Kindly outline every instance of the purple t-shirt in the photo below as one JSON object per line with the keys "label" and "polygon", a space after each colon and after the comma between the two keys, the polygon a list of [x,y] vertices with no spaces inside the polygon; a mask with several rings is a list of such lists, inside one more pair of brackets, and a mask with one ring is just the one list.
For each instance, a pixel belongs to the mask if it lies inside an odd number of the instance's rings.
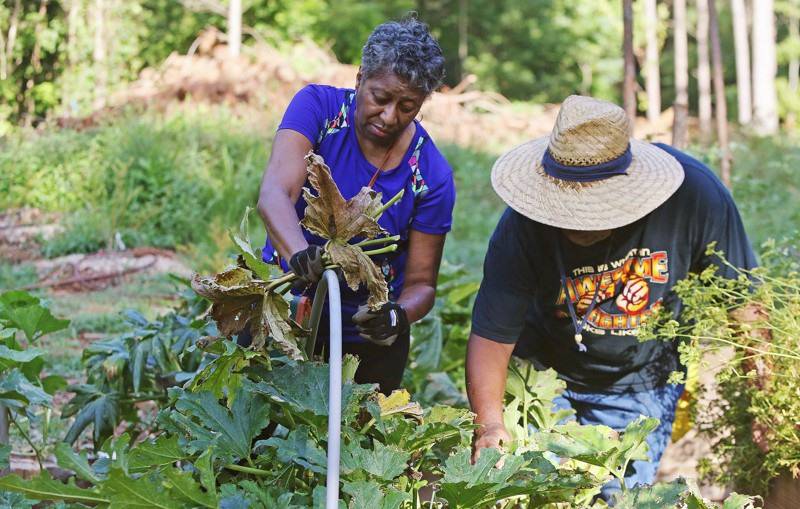
{"label": "purple t-shirt", "polygon": [[[405,188],[403,198],[391,207],[380,217],[379,224],[391,235],[400,235],[399,248],[394,253],[373,257],[373,261],[380,267],[388,284],[390,299],[396,300],[403,287],[408,250],[407,241],[411,229],[430,234],[444,234],[450,230],[455,196],[455,190],[451,168],[421,125],[415,120],[416,131],[407,151],[399,166],[381,172],[372,188],[382,193],[384,203]],[[312,144],[316,153],[322,156],[329,167],[333,178],[345,199],[354,197],[362,187],[367,185],[377,168],[366,160],[360,149],[352,123],[356,107],[354,90],[312,84],[305,87],[297,93],[287,108],[279,129],[290,129],[304,135]],[[343,341],[362,342],[351,319],[360,304],[366,303],[368,293],[362,288],[355,292],[342,285]],[[264,261],[274,263],[278,257],[268,237],[263,252]],[[324,239],[303,230],[304,236],[310,244],[324,245]],[[299,218],[303,218],[306,202],[301,195],[295,206]],[[327,333],[328,319],[323,315],[320,332]],[[282,259],[284,271],[289,269]],[[307,293],[313,296],[313,289]]]}

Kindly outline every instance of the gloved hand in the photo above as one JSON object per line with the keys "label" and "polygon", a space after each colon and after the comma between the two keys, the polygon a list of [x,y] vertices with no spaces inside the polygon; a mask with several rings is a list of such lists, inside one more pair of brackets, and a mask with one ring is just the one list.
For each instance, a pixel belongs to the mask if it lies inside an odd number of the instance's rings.
{"label": "gloved hand", "polygon": [[324,271],[324,267],[323,258],[324,250],[321,246],[315,245],[309,245],[306,249],[300,250],[292,255],[289,261],[289,266],[298,277],[295,287],[303,287],[317,283],[321,278]]}
{"label": "gloved hand", "polygon": [[409,332],[409,323],[405,310],[398,304],[394,302],[388,302],[379,309],[374,311],[370,310],[367,305],[360,306],[357,312],[353,315],[352,320],[356,325],[360,336],[369,341],[381,346],[391,346],[400,335]]}

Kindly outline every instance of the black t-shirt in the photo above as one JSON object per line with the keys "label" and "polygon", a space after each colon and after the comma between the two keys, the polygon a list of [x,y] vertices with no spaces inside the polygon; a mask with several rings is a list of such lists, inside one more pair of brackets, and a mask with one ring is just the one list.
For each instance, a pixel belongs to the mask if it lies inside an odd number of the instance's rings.
{"label": "black t-shirt", "polygon": [[[677,159],[684,167],[685,179],[674,195],[647,216],[629,225],[616,229],[608,239],[586,247],[573,244],[555,228],[532,220],[509,208],[502,216],[490,241],[484,264],[484,275],[472,314],[472,331],[479,336],[502,343],[516,343],[514,354],[532,360],[539,369],[553,367],[571,388],[578,390],[621,392],[647,389],[663,385],[671,372],[680,368],[675,342],[651,341],[640,343],[637,338],[639,325],[661,306],[680,314],[680,303],[671,288],[690,272],[698,272],[717,261],[705,254],[709,243],[714,242],[734,266],[749,269],[756,267],[756,261],[731,195],[706,165],[668,146],[656,144]],[[599,282],[599,302],[591,312],[582,333],[587,352],[579,352],[574,339],[575,329],[566,304],[566,292],[561,282],[557,260],[559,245],[571,300],[580,319]],[[727,277],[733,276],[734,270],[721,266],[720,273]]]}

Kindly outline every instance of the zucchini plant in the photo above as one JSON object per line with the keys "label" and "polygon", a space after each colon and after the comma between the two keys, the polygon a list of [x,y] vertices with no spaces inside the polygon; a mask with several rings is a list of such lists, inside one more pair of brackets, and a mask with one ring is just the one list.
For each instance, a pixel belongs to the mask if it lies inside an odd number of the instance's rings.
{"label": "zucchini plant", "polygon": [[[33,500],[56,501],[68,507],[247,508],[322,508],[325,502],[329,367],[309,356],[309,332],[290,319],[285,294],[295,275],[273,275],[248,242],[246,215],[238,231],[231,235],[240,254],[237,266],[211,277],[194,276],[191,286],[211,302],[206,318],[216,323],[197,321],[196,307],[188,318],[177,315],[155,328],[141,320],[133,333],[95,346],[85,355],[92,385],[107,394],[118,394],[113,412],[86,410],[110,405],[79,392],[72,404],[78,414],[67,439],[74,439],[90,422],[94,423],[95,457],[74,452],[65,442],[55,450],[59,465],[75,474],[65,483],[44,474],[29,481],[13,475],[0,478],[0,488]],[[643,418],[631,424],[620,437],[605,427],[562,423],[565,414],[552,412],[552,401],[564,388],[553,371],[537,372],[522,363],[513,368],[508,389],[508,423],[517,441],[509,451],[485,450],[472,464],[473,415],[466,408],[441,404],[422,405],[403,389],[384,397],[375,386],[353,383],[358,358],[344,357],[343,368],[340,480],[340,507],[348,509],[443,509],[541,507],[553,504],[587,506],[604,483],[623,474],[628,463],[646,454],[645,438],[658,421]],[[377,218],[397,197],[385,204],[367,187],[352,200],[344,202],[320,159],[308,156],[310,180],[318,195],[304,190],[309,205],[303,225],[330,239],[325,249],[328,264],[340,268],[347,283],[369,287],[372,305],[379,305],[387,296],[365,248],[386,244],[374,251],[394,249],[391,237],[378,238]],[[146,434],[112,436],[113,420],[103,416],[130,416],[136,396],[163,402]],[[689,490],[674,486],[626,489],[620,503],[656,498],[666,507],[712,507]],[[417,367],[441,367],[442,354],[424,358],[416,351]],[[467,283],[449,304],[459,307],[474,291],[475,283]],[[245,349],[230,338],[248,327],[255,341]],[[745,497],[726,507],[745,507],[751,500]],[[452,333],[462,317],[450,323]]]}

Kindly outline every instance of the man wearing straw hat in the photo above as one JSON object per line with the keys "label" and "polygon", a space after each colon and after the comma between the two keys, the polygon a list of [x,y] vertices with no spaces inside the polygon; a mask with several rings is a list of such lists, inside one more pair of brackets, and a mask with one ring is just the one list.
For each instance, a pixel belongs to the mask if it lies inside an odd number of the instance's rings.
{"label": "man wearing straw hat", "polygon": [[[660,426],[648,438],[650,461],[635,461],[626,475],[626,486],[653,483],[658,463],[670,436],[676,405],[684,387],[666,383],[671,372],[681,369],[675,343],[658,341],[639,342],[636,335],[641,324],[662,306],[679,313],[680,303],[671,288],[678,280],[715,262],[705,251],[713,241],[733,265],[748,270],[757,264],[732,197],[708,167],[671,147],[631,139],[632,128],[623,110],[614,104],[586,97],[570,96],[563,103],[551,135],[525,143],[501,156],[492,169],[492,185],[509,207],[497,225],[486,254],[483,280],[474,307],[466,364],[467,392],[479,426],[475,439],[476,455],[485,447],[499,447],[510,438],[503,424],[503,399],[507,368],[511,354],[531,360],[537,369],[555,368],[568,387],[556,404],[563,408],[572,407],[580,424],[603,424],[620,431],[641,414],[660,419]],[[607,501],[620,485],[608,483],[600,495]],[[720,267],[726,277],[734,272]]]}

